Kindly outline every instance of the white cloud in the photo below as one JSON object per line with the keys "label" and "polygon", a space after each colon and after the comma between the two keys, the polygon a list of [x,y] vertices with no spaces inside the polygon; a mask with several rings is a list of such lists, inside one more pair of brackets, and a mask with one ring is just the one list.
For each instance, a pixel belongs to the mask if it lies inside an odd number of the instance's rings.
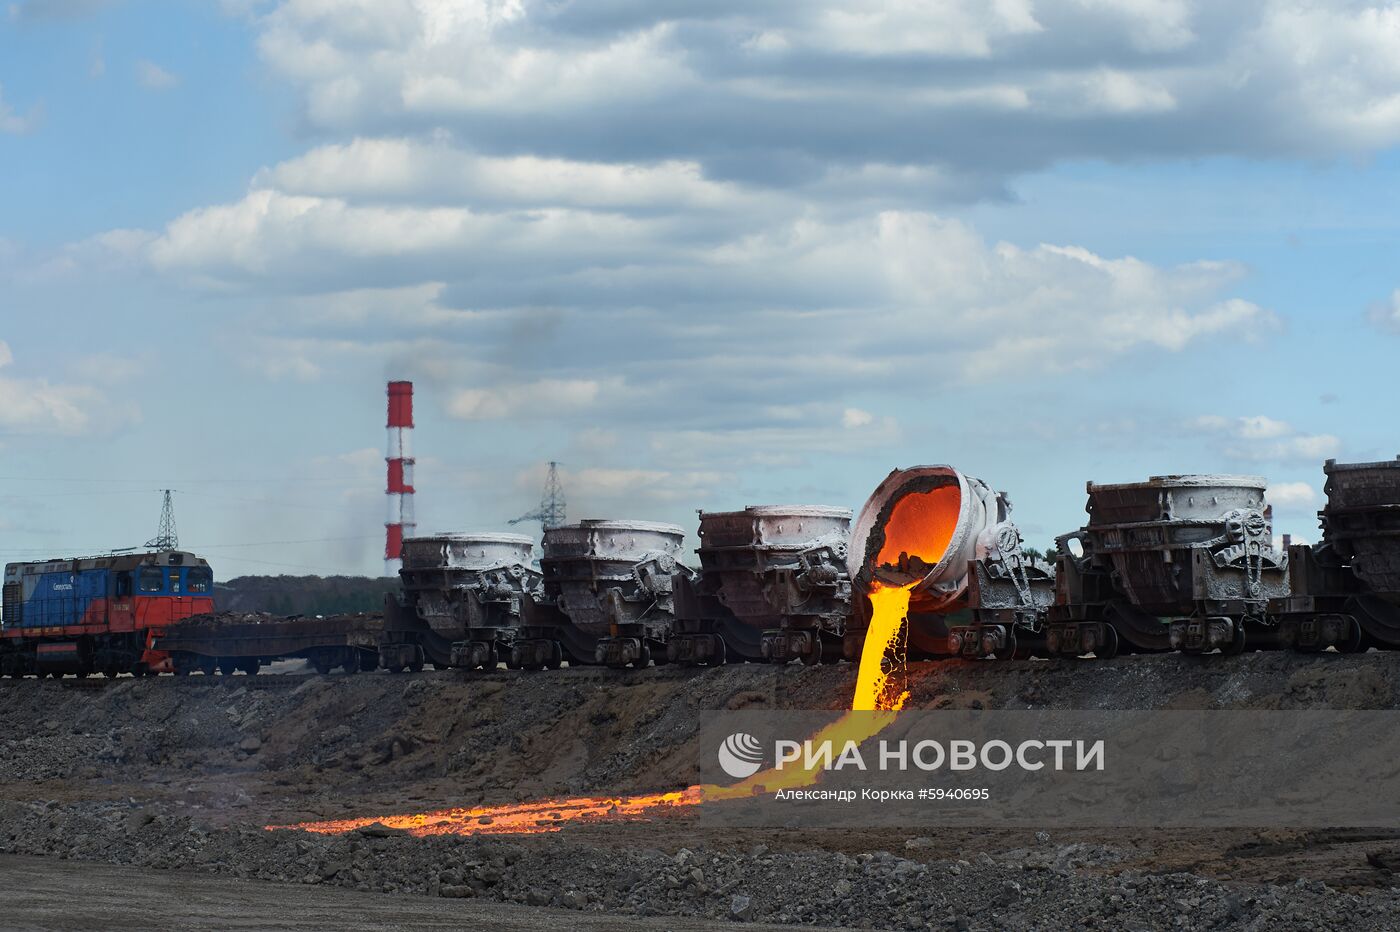
{"label": "white cloud", "polygon": [[1237,422],[1240,434],[1243,438],[1251,440],[1269,440],[1288,436],[1294,433],[1293,428],[1288,423],[1261,415],[1239,418]]}
{"label": "white cloud", "polygon": [[1373,306],[1370,313],[1371,321],[1382,328],[1395,331],[1400,331],[1400,288],[1396,288],[1391,294],[1388,301]]}
{"label": "white cloud", "polygon": [[861,409],[855,408],[846,408],[842,414],[842,426],[847,429],[856,429],[871,424],[875,417],[870,413]]}
{"label": "white cloud", "polygon": [[[716,274],[731,282],[786,282],[795,295],[810,289],[834,304],[855,306],[839,324],[846,327],[863,318],[879,329],[860,335],[883,346],[883,356],[896,359],[911,349],[879,340],[882,333],[936,331],[958,376],[982,380],[1010,372],[1091,369],[1120,354],[1142,348],[1176,352],[1204,337],[1225,333],[1258,334],[1274,328],[1274,315],[1242,299],[1218,299],[1217,291],[1242,274],[1238,266],[1208,261],[1163,269],[1130,257],[1109,259],[1080,248],[1043,245],[1028,250],[1008,243],[988,244],[965,224],[924,213],[886,210],[875,217],[829,224],[810,216],[720,245],[706,257]],[[861,337],[847,337],[848,345],[861,346]]]}
{"label": "white cloud", "polygon": [[545,379],[536,382],[466,389],[456,392],[447,405],[449,415],[464,420],[487,420],[507,418],[537,418],[556,417],[589,409],[599,405],[603,397],[620,395],[625,389],[622,378],[606,379]]}
{"label": "white cloud", "polygon": [[1318,464],[1337,455],[1341,446],[1339,438],[1330,434],[1305,434],[1289,423],[1261,415],[1231,418],[1212,415],[1196,418],[1190,425],[1194,430],[1212,438],[1226,456],[1239,460],[1255,462],[1293,462]]}
{"label": "white cloud", "polygon": [[1318,498],[1318,494],[1312,485],[1306,482],[1284,482],[1271,484],[1266,491],[1266,500],[1276,509],[1286,511],[1306,511],[1315,508]]}
{"label": "white cloud", "polygon": [[[438,387],[450,417],[473,421],[556,418],[573,448],[600,459],[620,443],[646,446],[638,468],[675,475],[726,462],[769,463],[900,442],[894,399],[952,389],[980,392],[1047,374],[1121,370],[1272,333],[1275,315],[1234,293],[1245,267],[1211,257],[1172,266],[1061,241],[996,242],[942,206],[1004,192],[1008,180],[1066,159],[1334,155],[1400,142],[1385,102],[1400,86],[1384,52],[1385,11],[1307,9],[1311,30],[1282,2],[1226,9],[1180,0],[814,4],[691,10],[683,22],[655,3],[547,4],[495,0],[370,3],[354,0],[235,3],[258,33],[260,52],[301,102],[315,147],[256,173],[243,197],[193,208],[156,230],[115,230],[92,241],[117,261],[140,262],[176,283],[256,300],[263,333],[246,341],[248,364],[271,377],[313,380],[342,363],[395,364]],[[1194,425],[1232,459],[1298,461],[1339,446],[1337,440],[1261,416]],[[606,429],[578,421],[597,412]]]}
{"label": "white cloud", "polygon": [[1131,47],[1141,52],[1156,53],[1172,51],[1188,45],[1196,39],[1191,23],[1194,4],[1186,0],[1074,0],[1077,5],[1109,22],[1116,22],[1119,27],[1125,30]]}
{"label": "white cloud", "polygon": [[151,61],[144,59],[136,61],[135,69],[138,82],[144,87],[155,90],[162,90],[172,88],[180,83],[179,77]]}
{"label": "white cloud", "polygon": [[357,138],[346,144],[322,146],[259,173],[253,180],[253,188],[276,190],[287,194],[383,201],[589,207],[616,209],[699,209],[737,206],[741,192],[736,185],[706,180],[697,161],[666,160],[655,164],[590,162],[525,155],[503,157],[485,156],[454,146],[445,140],[419,140],[404,138]]}
{"label": "white cloud", "polygon": [[318,381],[323,373],[321,360],[348,352],[363,353],[364,347],[343,341],[308,338],[289,338],[274,336],[246,336],[238,342],[243,351],[237,360],[245,368],[259,373],[273,381],[287,380],[306,383]]}
{"label": "white cloud", "polygon": [[306,83],[308,114],[320,124],[346,126],[382,103],[382,95],[392,88],[396,105],[411,113],[442,114],[480,109],[508,112],[526,98],[537,108],[555,111],[610,97],[617,101],[651,98],[689,77],[671,48],[672,25],[663,24],[568,47],[512,42],[503,33],[527,18],[523,2],[458,3],[453,0],[428,0],[413,4],[326,3],[321,0],[289,0],[259,20],[262,27],[259,46],[266,61],[289,78]]}
{"label": "white cloud", "polygon": [[402,287],[376,287],[329,291],[311,294],[291,294],[264,305],[267,324],[290,321],[307,330],[351,327],[390,323],[402,332],[456,325],[484,317],[484,313],[443,307],[438,300],[445,286],[443,282],[426,282]]}
{"label": "white cloud", "polygon": [[[13,377],[0,372],[0,428],[7,428],[26,433],[48,433],[72,435],[94,430],[103,433],[130,420],[134,413],[116,413],[102,393],[89,386],[78,384],[56,384],[44,379]],[[6,342],[0,340],[0,369],[9,369],[14,363],[13,352]]]}
{"label": "white cloud", "polygon": [[995,42],[1041,31],[1041,25],[1036,21],[1030,0],[1001,0],[992,4],[974,0],[949,0],[939,3],[890,3],[885,0],[849,0],[840,4],[819,5],[809,25],[786,31],[765,30],[766,44],[780,42],[782,48],[800,47],[875,56],[889,56],[912,53],[978,59],[990,58]]}
{"label": "white cloud", "polygon": [[1400,125],[1400,8],[1392,4],[1353,4],[1343,11],[1324,5],[1302,4],[1280,1],[1268,5],[1269,15],[1263,17],[1244,53],[1264,64],[1267,56],[1287,55],[1286,64],[1255,75],[1240,74],[1240,81],[1249,82],[1269,77],[1287,82],[1283,89],[1294,100],[1300,119],[1294,129],[1300,141],[1304,133],[1331,133],[1346,146],[1361,148],[1394,144]]}
{"label": "white cloud", "polygon": [[610,214],[557,208],[517,213],[487,213],[459,207],[361,206],[340,199],[289,195],[263,188],[235,203],[197,209],[175,219],[148,247],[147,256],[158,269],[187,273],[203,281],[252,279],[293,281],[300,277],[327,276],[343,280],[375,267],[346,264],[381,259],[379,286],[404,284],[403,279],[433,267],[443,271],[463,268],[462,261],[476,255],[487,261],[507,253],[523,260],[531,256],[554,260],[619,259],[647,241],[653,223]]}
{"label": "white cloud", "polygon": [[1083,101],[1090,112],[1117,114],[1146,114],[1170,111],[1177,107],[1177,100],[1171,92],[1160,84],[1143,77],[1112,69],[1105,69],[1087,77],[1083,87]]}
{"label": "white cloud", "polygon": [[319,128],[358,134],[383,125],[420,131],[444,125],[494,152],[542,151],[565,158],[646,151],[654,159],[698,160],[742,175],[746,162],[767,166],[892,161],[1009,176],[1066,158],[1177,155],[1331,155],[1366,151],[1400,142],[1400,8],[1385,3],[1309,4],[1280,0],[1225,5],[1198,0],[1082,0],[913,3],[878,0],[815,0],[805,4],[692,6],[672,17],[667,6],[636,0],[597,5],[441,0],[371,4],[358,0],[285,0],[254,19],[264,60],[299,89],[308,118]]}
{"label": "white cloud", "polygon": [[40,115],[39,107],[32,108],[27,115],[21,116],[4,100],[4,87],[0,84],[0,132],[18,135],[23,135],[29,133],[37,126]]}
{"label": "white cloud", "polygon": [[[1105,258],[1077,246],[989,244],[963,223],[925,212],[888,210],[857,218],[829,217],[794,197],[777,210],[773,196],[735,197],[709,221],[699,222],[687,205],[657,203],[651,212],[629,217],[611,210],[564,206],[522,210],[386,203],[382,195],[365,204],[344,197],[292,194],[262,187],[236,203],[191,210],[154,237],[129,232],[121,246],[141,250],[155,268],[219,286],[359,295],[335,313],[343,317],[368,304],[408,297],[393,313],[401,321],[460,322],[462,313],[443,308],[443,282],[470,281],[470,292],[486,306],[513,307],[535,303],[541,293],[558,295],[576,306],[597,308],[671,304],[677,291],[703,297],[711,315],[697,320],[663,312],[671,340],[728,334],[716,314],[767,311],[805,313],[824,306],[844,308],[843,315],[809,322],[805,329],[831,328],[827,339],[856,350],[873,332],[850,324],[864,318],[888,328],[936,326],[942,338],[959,345],[957,372],[963,378],[990,378],[1012,370],[1065,371],[1098,367],[1117,355],[1142,348],[1175,352],[1211,335],[1264,333],[1274,325],[1273,315],[1254,304],[1218,293],[1243,273],[1232,263],[1200,262],[1164,269],[1131,257]],[[583,175],[564,185],[579,191],[596,189],[596,179]],[[751,329],[765,322],[749,313],[743,320]],[[895,344],[881,355],[897,357],[905,348]]]}

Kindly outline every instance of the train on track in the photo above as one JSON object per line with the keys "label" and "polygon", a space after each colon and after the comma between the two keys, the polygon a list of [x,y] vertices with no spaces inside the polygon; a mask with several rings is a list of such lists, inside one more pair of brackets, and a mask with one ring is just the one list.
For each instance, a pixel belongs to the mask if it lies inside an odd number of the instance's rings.
{"label": "train on track", "polygon": [[871,593],[885,586],[909,591],[902,638],[909,658],[1111,657],[1117,654],[1166,651],[1236,654],[1248,649],[1357,651],[1400,648],[1400,465],[1397,461],[1327,465],[1320,542],[1284,546],[1275,541],[1264,479],[1250,476],[1178,475],[1120,484],[1088,483],[1085,526],[1058,538],[1052,563],[1025,549],[1005,495],[947,465],[895,469],[858,512],[827,506],[753,506],[732,512],[699,512],[698,567],[685,561],[682,527],[645,521],[593,520],[545,529],[538,564],[532,539],[511,533],[450,534],[404,540],[400,591],[387,597],[383,615],[291,618],[231,616],[214,612],[211,571],[204,559],[178,551],[8,564],[0,631],[0,675],[255,673],[268,661],[300,656],[322,673],[435,668],[542,670],[569,664],[640,668],[669,663],[700,666],[730,662],[825,663],[860,659],[872,615]]}
{"label": "train on track", "polygon": [[17,677],[132,673],[139,676],[174,671],[167,653],[154,649],[153,641],[179,620],[214,611],[212,570],[204,559],[180,550],[6,564],[0,610],[0,674]]}

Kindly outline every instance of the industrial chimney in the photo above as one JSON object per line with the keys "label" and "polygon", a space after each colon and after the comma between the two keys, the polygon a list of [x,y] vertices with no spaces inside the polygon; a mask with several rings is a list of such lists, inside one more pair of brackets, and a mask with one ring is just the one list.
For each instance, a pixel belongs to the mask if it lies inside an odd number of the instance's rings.
{"label": "industrial chimney", "polygon": [[386,571],[391,575],[397,570],[393,564],[401,559],[403,539],[412,535],[416,526],[414,515],[413,459],[411,444],[413,421],[413,387],[410,381],[390,381],[387,387],[388,402],[387,482],[387,509],[385,553]]}

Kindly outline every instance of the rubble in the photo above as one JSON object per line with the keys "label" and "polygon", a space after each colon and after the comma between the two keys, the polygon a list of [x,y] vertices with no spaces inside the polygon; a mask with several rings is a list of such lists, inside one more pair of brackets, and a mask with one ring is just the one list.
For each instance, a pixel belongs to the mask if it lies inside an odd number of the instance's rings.
{"label": "rubble", "polygon": [[[622,673],[564,669],[553,675],[447,672],[402,676],[124,679],[96,690],[26,682],[0,685],[0,774],[8,788],[0,808],[0,852],[374,891],[538,905],[588,912],[878,928],[1050,929],[1067,927],[1272,929],[1385,928],[1400,908],[1400,892],[1389,865],[1400,862],[1400,833],[1199,831],[841,831],[757,829],[719,831],[679,817],[640,824],[578,825],[547,836],[416,837],[375,824],[338,837],[262,829],[268,823],[403,812],[585,792],[653,790],[690,781],[703,710],[730,707],[840,708],[856,672],[846,665],[809,667],[730,664],[695,676],[670,668]],[[1175,654],[1078,664],[1069,661],[945,662],[911,667],[913,703],[954,708],[1396,708],[1400,701],[1400,654],[1257,654],[1239,657],[1228,670]]]}
{"label": "rubble", "polygon": [[[1125,928],[1211,927],[1256,930],[1336,927],[1385,929],[1400,906],[1400,892],[1392,888],[1360,895],[1304,878],[1292,883],[1228,883],[1183,872],[1160,874],[1133,871],[1104,875],[1070,867],[1086,863],[1080,845],[1051,846],[1038,861],[1013,853],[971,861],[912,861],[881,850],[852,857],[841,852],[795,851],[755,858],[732,848],[697,848],[682,866],[662,849],[601,847],[562,837],[517,839],[444,837],[418,839],[391,832],[358,832],[343,836],[308,837],[292,832],[267,832],[246,824],[210,829],[187,816],[133,812],[124,804],[0,803],[0,852],[207,872],[291,883],[323,884],[366,892],[406,893],[602,912],[878,928],[1026,929],[1097,925]],[[1094,857],[1114,860],[1114,853],[1100,846]]]}

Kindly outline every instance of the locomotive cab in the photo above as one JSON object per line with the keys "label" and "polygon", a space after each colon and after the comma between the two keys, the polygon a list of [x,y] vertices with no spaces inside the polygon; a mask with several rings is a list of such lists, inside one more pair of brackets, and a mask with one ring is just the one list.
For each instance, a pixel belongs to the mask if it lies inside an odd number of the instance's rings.
{"label": "locomotive cab", "polygon": [[152,639],[172,623],[188,616],[213,611],[213,578],[207,560],[180,550],[7,564],[5,570],[0,633],[0,674],[13,676],[105,673],[111,677],[127,671],[139,675],[170,670],[168,655],[151,649]]}

